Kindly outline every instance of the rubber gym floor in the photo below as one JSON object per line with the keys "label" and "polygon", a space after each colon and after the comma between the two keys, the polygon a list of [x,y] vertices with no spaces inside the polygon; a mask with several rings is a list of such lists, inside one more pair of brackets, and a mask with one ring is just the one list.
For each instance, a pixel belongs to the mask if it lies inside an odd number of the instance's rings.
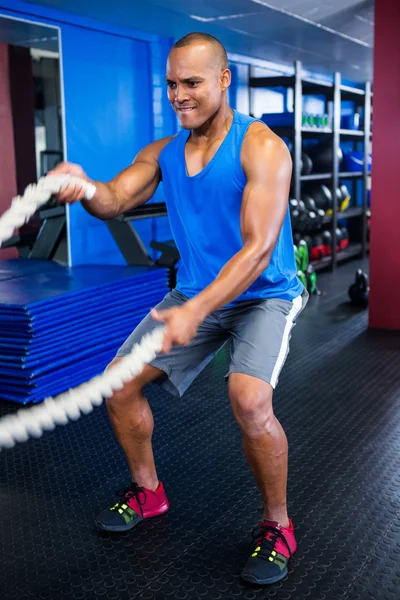
{"label": "rubber gym floor", "polygon": [[[366,600],[398,600],[400,591],[400,340],[397,334],[367,331],[367,312],[348,305],[347,290],[359,262],[342,265],[335,274],[321,274],[318,281],[324,295],[312,298],[293,331],[291,351],[275,395],[275,410],[289,438],[290,466],[288,489],[289,513],[295,524],[299,546],[285,580],[268,588],[246,585],[238,576],[245,561],[252,530],[262,513],[261,500],[242,453],[239,431],[230,411],[224,380],[227,358],[223,350],[192,386],[180,402],[151,385],[148,391],[156,422],[154,445],[160,480],[164,482],[172,507],[165,516],[141,523],[136,529],[118,536],[95,530],[94,519],[98,511],[113,501],[115,490],[130,482],[126,464],[112,432],[104,405],[80,420],[0,454],[0,596],[3,600],[76,599],[225,599],[230,598],[296,600]],[[17,407],[0,402],[1,416]]]}

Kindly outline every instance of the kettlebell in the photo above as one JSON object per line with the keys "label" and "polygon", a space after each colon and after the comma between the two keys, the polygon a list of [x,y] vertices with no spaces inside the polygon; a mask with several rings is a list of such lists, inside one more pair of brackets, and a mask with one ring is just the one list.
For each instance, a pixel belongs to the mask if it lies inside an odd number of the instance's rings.
{"label": "kettlebell", "polygon": [[368,305],[369,293],[368,276],[361,269],[357,269],[355,276],[355,281],[349,288],[348,293],[352,304],[356,306],[366,307]]}

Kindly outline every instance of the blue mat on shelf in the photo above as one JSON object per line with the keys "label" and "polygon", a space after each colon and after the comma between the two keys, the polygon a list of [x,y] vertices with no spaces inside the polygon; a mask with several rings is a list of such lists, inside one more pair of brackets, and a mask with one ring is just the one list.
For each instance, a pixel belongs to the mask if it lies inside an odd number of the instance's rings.
{"label": "blue mat on shelf", "polygon": [[159,268],[104,266],[100,265],[69,268],[54,262],[18,259],[0,262],[0,399],[21,403],[39,402],[48,396],[53,396],[79,384],[102,372],[117,350],[136,326],[165,295],[168,291],[168,270]]}

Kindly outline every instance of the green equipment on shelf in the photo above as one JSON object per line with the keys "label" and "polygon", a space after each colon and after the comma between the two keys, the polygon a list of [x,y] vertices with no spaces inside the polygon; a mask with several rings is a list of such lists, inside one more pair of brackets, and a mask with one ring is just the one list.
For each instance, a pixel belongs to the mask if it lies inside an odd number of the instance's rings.
{"label": "green equipment on shelf", "polygon": [[319,295],[320,293],[317,286],[317,276],[312,265],[309,262],[309,252],[307,242],[301,239],[298,244],[294,246],[297,275],[300,280],[309,293]]}

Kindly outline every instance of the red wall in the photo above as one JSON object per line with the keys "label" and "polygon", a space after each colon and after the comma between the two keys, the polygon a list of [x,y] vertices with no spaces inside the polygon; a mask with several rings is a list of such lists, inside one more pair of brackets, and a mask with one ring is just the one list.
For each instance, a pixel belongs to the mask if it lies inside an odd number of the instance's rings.
{"label": "red wall", "polygon": [[400,329],[400,253],[399,249],[400,237],[400,30],[400,2],[391,0],[378,0],[375,4],[375,32],[373,104],[373,150],[371,208],[370,282],[369,325],[374,328]]}
{"label": "red wall", "polygon": [[32,70],[32,60],[29,48],[9,46],[8,50],[9,56],[9,78],[11,105],[13,122],[15,157],[16,163],[17,193],[22,195],[27,185],[36,182],[35,130],[34,115],[34,82]]}
{"label": "red wall", "polygon": [[[14,136],[15,161],[16,173],[17,193],[22,194],[28,185],[36,182],[37,177],[36,168],[35,139],[35,127],[34,112],[35,108],[34,81],[32,69],[32,60],[29,48],[19,47],[10,45],[8,49],[9,57],[9,78],[12,119],[12,124]],[[21,235],[38,232],[41,224],[38,212],[18,230]]]}
{"label": "red wall", "polygon": [[[17,194],[15,155],[14,140],[12,121],[12,113],[9,80],[9,65],[8,46],[0,43],[0,215],[10,206],[12,198]],[[18,257],[18,252],[14,249],[0,250],[0,259]]]}

